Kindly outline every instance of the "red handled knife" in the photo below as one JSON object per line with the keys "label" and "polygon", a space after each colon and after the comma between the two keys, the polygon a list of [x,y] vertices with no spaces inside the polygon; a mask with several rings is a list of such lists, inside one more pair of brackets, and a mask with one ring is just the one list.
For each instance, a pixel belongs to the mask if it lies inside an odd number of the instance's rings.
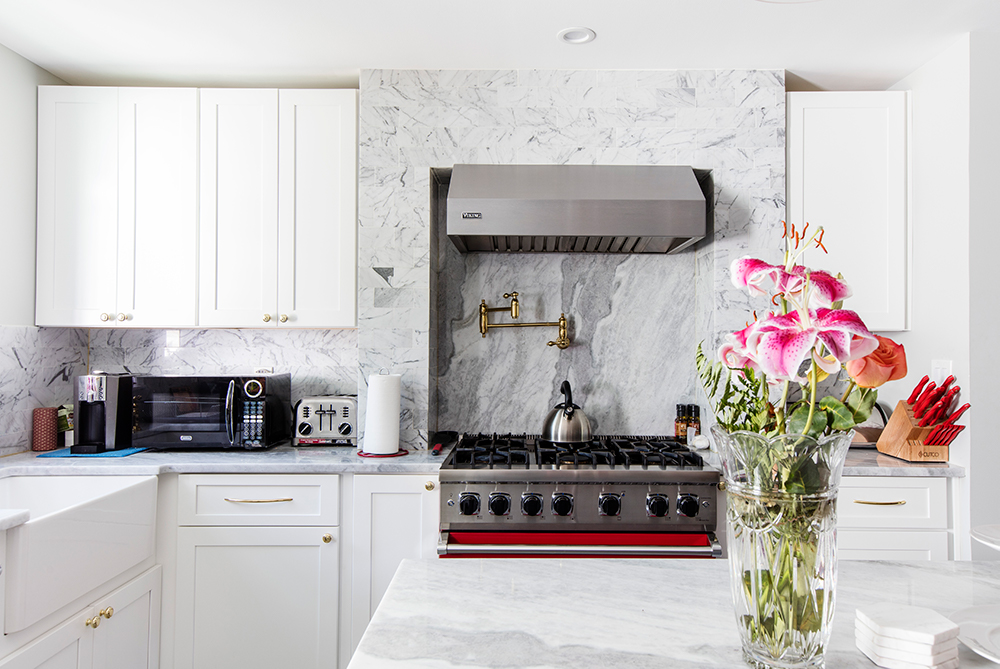
{"label": "red handled knife", "polygon": [[946,425],[950,425],[954,424],[957,419],[966,411],[971,407],[971,404],[965,403],[961,407],[948,417],[948,419],[943,423]]}
{"label": "red handled knife", "polygon": [[929,381],[929,376],[925,375],[919,382],[912,392],[907,401],[909,405],[913,406],[919,397],[925,385]]}
{"label": "red handled knife", "polygon": [[932,424],[943,420],[949,413],[951,408],[955,402],[955,398],[959,395],[961,388],[956,385],[949,388],[943,399],[938,403],[942,406],[936,413],[931,422]]}
{"label": "red handled knife", "polygon": [[928,403],[936,388],[936,382],[931,381],[925,388],[913,408],[914,416],[918,418],[922,417],[924,410],[926,410]]}
{"label": "red handled knife", "polygon": [[960,432],[964,430],[966,426],[962,425],[955,425],[951,426],[953,429],[949,434],[946,440],[941,444],[946,446],[950,444],[957,436]]}

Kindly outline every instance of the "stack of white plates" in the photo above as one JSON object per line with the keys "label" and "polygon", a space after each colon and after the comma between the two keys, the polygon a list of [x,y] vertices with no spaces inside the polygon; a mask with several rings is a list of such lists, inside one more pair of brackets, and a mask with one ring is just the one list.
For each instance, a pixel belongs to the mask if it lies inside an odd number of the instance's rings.
{"label": "stack of white plates", "polygon": [[855,626],[857,647],[878,666],[890,669],[954,669],[958,667],[958,642],[959,626],[931,609],[888,603],[857,608]]}

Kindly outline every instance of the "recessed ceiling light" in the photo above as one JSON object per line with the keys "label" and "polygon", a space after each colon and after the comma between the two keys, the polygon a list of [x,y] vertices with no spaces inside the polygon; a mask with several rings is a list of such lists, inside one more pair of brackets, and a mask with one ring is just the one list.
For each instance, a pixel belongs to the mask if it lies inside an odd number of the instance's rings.
{"label": "recessed ceiling light", "polygon": [[583,44],[593,41],[596,37],[595,31],[589,28],[583,27],[572,27],[560,31],[557,36],[561,40],[567,43],[574,44]]}

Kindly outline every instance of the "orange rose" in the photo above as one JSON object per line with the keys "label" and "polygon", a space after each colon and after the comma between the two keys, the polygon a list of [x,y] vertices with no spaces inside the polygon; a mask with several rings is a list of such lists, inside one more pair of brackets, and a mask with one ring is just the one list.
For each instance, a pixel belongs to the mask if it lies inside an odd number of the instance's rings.
{"label": "orange rose", "polygon": [[859,359],[848,361],[845,365],[848,374],[857,385],[864,388],[877,388],[887,382],[905,377],[907,371],[905,351],[903,346],[886,337],[875,335],[879,343],[878,347],[875,351],[864,357]]}

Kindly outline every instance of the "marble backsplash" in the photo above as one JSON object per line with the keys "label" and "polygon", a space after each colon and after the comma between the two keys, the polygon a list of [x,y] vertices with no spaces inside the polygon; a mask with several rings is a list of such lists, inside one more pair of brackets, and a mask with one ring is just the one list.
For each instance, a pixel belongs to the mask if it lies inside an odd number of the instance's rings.
{"label": "marble backsplash", "polygon": [[[688,71],[517,70],[483,71],[368,70],[362,72],[359,117],[359,258],[362,289],[359,324],[362,338],[373,325],[393,325],[414,340],[430,337],[430,349],[403,350],[382,360],[405,364],[415,401],[404,428],[534,432],[557,397],[558,385],[566,377],[601,432],[659,433],[671,428],[675,402],[699,400],[692,353],[702,338],[713,350],[722,331],[743,326],[751,303],[728,282],[730,259],[746,253],[777,254],[784,206],[784,84],[782,71],[734,70]],[[523,255],[458,254],[429,217],[430,170],[464,162],[515,164],[682,164],[712,170],[716,188],[715,229],[696,249],[673,256]],[[507,329],[481,337],[476,326],[480,299],[499,307],[503,292],[519,291],[524,321],[552,321],[565,311],[574,344],[562,352],[545,345],[556,329]],[[361,344],[362,369],[367,355]]]}
{"label": "marble backsplash", "polygon": [[251,374],[257,368],[269,368],[278,373],[291,373],[291,393],[293,401],[304,396],[328,394],[357,394],[357,379],[358,339],[356,330],[165,330],[94,329],[89,331],[90,368],[113,372],[126,371],[137,374],[178,374],[201,375]]}
{"label": "marble backsplash", "polygon": [[73,377],[86,371],[86,330],[0,326],[0,456],[29,449],[31,442],[32,412],[34,408],[58,406],[71,401],[71,381]]}

